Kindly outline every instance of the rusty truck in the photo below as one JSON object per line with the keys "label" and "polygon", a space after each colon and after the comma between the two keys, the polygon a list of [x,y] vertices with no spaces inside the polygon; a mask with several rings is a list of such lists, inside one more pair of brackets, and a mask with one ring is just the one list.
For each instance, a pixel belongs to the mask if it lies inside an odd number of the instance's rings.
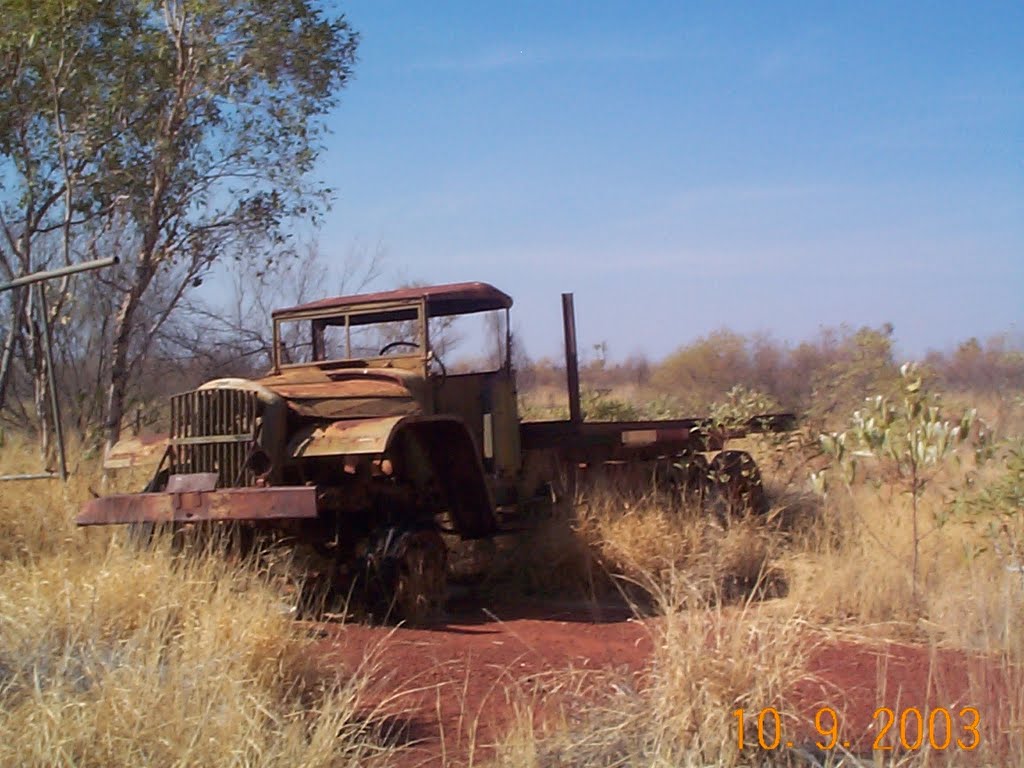
{"label": "rusty truck", "polygon": [[[177,528],[231,526],[303,543],[331,565],[332,580],[344,585],[371,576],[389,599],[393,615],[412,622],[425,620],[441,608],[446,591],[447,537],[489,540],[558,504],[571,503],[577,477],[588,470],[611,465],[649,468],[683,487],[696,487],[736,498],[755,508],[764,503],[757,466],[746,452],[721,450],[727,438],[754,432],[790,430],[795,419],[791,413],[764,414],[729,428],[705,418],[646,421],[589,422],[582,414],[572,294],[562,294],[569,419],[522,422],[519,413],[510,324],[511,297],[491,285],[477,281],[329,298],[272,312],[273,345],[271,370],[258,379],[222,378],[170,398],[168,434],[155,441],[126,440],[107,453],[107,467],[134,465],[151,454],[157,466],[144,492],[95,498],[84,504],[76,520],[81,525],[125,524],[138,529],[161,524]],[[498,355],[477,368],[449,370],[435,338],[444,319],[487,312],[502,318]]]}

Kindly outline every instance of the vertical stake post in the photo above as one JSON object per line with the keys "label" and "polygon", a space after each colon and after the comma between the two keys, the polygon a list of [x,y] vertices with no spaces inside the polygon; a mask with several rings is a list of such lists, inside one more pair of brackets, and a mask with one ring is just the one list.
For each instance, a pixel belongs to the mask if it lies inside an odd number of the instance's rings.
{"label": "vertical stake post", "polygon": [[55,374],[51,338],[50,325],[45,297],[44,283],[40,282],[35,285],[37,301],[37,307],[43,332],[44,353],[47,369],[47,385],[49,389],[52,416],[54,423],[54,431],[57,444],[58,461],[60,477],[63,481],[67,481],[67,469],[64,439]]}
{"label": "vertical stake post", "polygon": [[570,421],[577,424],[582,422],[578,366],[578,357],[573,297],[573,293],[562,293],[563,320],[565,344],[567,387],[569,403]]}

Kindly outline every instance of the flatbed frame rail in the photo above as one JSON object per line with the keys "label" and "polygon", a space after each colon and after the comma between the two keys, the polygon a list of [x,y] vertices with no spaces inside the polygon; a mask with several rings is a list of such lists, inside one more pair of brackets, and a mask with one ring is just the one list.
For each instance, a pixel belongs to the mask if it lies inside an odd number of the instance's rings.
{"label": "flatbed frame rail", "polygon": [[520,427],[522,445],[525,450],[556,449],[568,457],[581,461],[607,461],[652,458],[686,452],[721,450],[727,440],[743,437],[750,434],[784,432],[792,430],[796,424],[796,416],[790,413],[775,413],[756,416],[739,425],[720,425],[706,418],[618,422],[592,422],[556,421],[524,422]]}

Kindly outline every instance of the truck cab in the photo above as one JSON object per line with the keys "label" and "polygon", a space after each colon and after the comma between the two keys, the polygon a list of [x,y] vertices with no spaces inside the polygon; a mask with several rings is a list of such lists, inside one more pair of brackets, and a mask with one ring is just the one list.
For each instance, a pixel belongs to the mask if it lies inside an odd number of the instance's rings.
{"label": "truck cab", "polygon": [[[460,420],[468,431],[485,472],[492,495],[500,502],[512,498],[521,463],[515,374],[512,368],[510,321],[511,297],[487,283],[473,282],[415,288],[326,299],[273,312],[273,370],[259,382],[286,397],[293,408],[330,419],[361,418],[402,415],[443,416]],[[444,338],[451,321],[460,316],[490,313],[493,319],[490,355],[461,364],[451,358]]]}

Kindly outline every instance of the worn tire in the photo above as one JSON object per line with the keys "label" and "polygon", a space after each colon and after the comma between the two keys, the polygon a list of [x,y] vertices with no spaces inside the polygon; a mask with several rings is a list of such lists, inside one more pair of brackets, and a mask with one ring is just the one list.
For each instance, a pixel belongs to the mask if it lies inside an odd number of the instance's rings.
{"label": "worn tire", "polygon": [[402,533],[388,558],[392,577],[391,617],[415,625],[423,625],[437,620],[442,616],[447,593],[447,548],[438,532],[426,529]]}
{"label": "worn tire", "polygon": [[707,459],[701,453],[696,453],[677,457],[672,464],[673,491],[676,498],[684,508],[695,504],[698,509],[702,507],[709,492],[709,480],[710,468]]}

